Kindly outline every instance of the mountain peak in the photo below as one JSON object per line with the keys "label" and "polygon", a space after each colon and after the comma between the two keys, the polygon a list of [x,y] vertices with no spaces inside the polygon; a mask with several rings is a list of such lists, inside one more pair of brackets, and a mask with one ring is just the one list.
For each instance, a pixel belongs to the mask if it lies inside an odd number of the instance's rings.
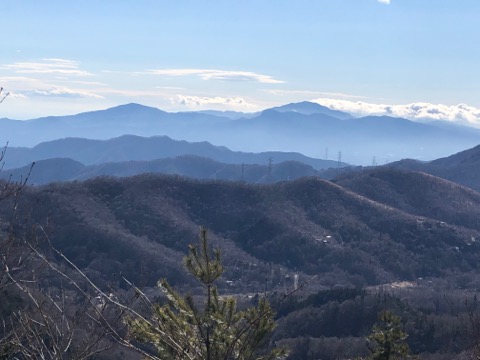
{"label": "mountain peak", "polygon": [[279,112],[293,112],[300,113],[305,115],[320,114],[328,115],[340,119],[349,119],[353,117],[350,114],[343,112],[331,109],[314,102],[302,101],[303,102],[292,103],[270,109]]}
{"label": "mountain peak", "polygon": [[135,103],[126,103],[128,104],[124,104],[113,107],[105,110],[105,111],[122,112],[129,112],[148,111],[152,111],[164,113],[164,111],[154,107],[146,106],[141,104]]}

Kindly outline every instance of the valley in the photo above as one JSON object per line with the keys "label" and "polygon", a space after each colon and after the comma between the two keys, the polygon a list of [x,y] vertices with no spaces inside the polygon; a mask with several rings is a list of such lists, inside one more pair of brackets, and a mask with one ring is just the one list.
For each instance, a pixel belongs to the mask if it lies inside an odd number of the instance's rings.
{"label": "valley", "polygon": [[480,1],[397,0],[287,1],[98,1],[24,0],[1,3],[2,31],[0,65],[0,360],[479,360],[480,356],[480,128],[479,69]]}
{"label": "valley", "polygon": [[[26,182],[19,197],[8,197],[1,201],[0,216],[5,224],[4,229],[19,238],[28,226],[41,226],[50,246],[38,244],[46,252],[51,245],[101,287],[123,293],[133,283],[154,298],[163,298],[155,284],[163,278],[182,293],[200,294],[202,290],[184,268],[182,259],[197,236],[200,225],[207,228],[211,246],[220,249],[225,272],[218,282],[219,291],[235,296],[242,307],[256,301],[261,296],[268,297],[275,306],[278,326],[273,335],[276,342],[292,349],[290,359],[316,358],[334,359],[365,354],[365,338],[382,310],[401,312],[411,337],[409,343],[413,351],[428,359],[454,358],[474,345],[467,329],[460,330],[448,306],[454,307],[459,316],[469,316],[462,303],[473,300],[479,287],[480,241],[480,196],[476,180],[476,148],[430,162],[404,160],[381,166],[364,167],[308,157],[299,153],[285,152],[248,153],[234,151],[205,142],[193,143],[162,137],[123,136],[108,140],[67,138],[39,144],[32,148],[7,147],[5,160],[24,167],[5,166],[1,174],[5,185]],[[446,345],[445,338],[464,338],[457,347]],[[56,291],[53,278],[41,282],[50,291]],[[306,287],[283,300],[281,295],[292,292],[300,284]],[[449,323],[444,333],[439,332],[438,323]],[[430,340],[422,333],[431,327]],[[418,324],[418,318],[429,319]],[[362,314],[352,318],[352,312]]]}

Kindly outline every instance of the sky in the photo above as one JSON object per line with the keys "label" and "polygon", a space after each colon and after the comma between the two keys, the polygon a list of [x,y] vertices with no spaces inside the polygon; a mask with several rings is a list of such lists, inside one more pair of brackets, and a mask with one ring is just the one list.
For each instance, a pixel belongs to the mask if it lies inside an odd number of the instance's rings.
{"label": "sky", "polygon": [[28,119],[41,116],[74,114],[134,102],[170,111],[215,109],[251,112],[292,102],[310,100],[359,115],[370,113],[391,115],[417,119],[430,118],[480,124],[480,55],[478,18],[480,14],[480,0],[422,0],[181,0],[172,1],[152,0],[90,0],[76,1],[54,0],[18,0],[2,2],[0,17],[2,32],[0,51],[0,84],[9,95],[0,106],[0,118]]}

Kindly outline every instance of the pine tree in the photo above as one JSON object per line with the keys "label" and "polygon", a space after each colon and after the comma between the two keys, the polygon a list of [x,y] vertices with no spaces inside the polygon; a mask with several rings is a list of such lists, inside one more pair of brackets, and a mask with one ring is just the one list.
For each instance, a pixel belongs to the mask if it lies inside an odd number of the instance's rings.
{"label": "pine tree", "polygon": [[387,360],[410,359],[414,358],[409,355],[410,350],[406,342],[408,335],[401,328],[400,318],[388,311],[382,311],[379,316],[379,321],[374,326],[372,332],[368,337],[369,344],[373,342],[374,346],[367,344],[368,349],[370,350],[371,354],[368,358],[370,360]]}
{"label": "pine tree", "polygon": [[141,318],[130,319],[127,321],[131,335],[140,341],[154,345],[159,359],[188,359],[225,360],[236,359],[241,360],[252,359],[261,360],[280,359],[286,356],[285,349],[275,349],[263,352],[260,350],[267,336],[274,328],[274,314],[267,299],[260,300],[257,306],[241,311],[237,309],[235,298],[219,296],[215,283],[223,272],[219,251],[211,252],[208,246],[206,229],[200,228],[200,244],[189,247],[189,254],[185,257],[184,262],[187,269],[205,288],[205,301],[201,312],[190,296],[182,297],[164,279],[158,284],[165,290],[168,300],[166,306],[155,305],[153,309],[153,317],[149,319]]}

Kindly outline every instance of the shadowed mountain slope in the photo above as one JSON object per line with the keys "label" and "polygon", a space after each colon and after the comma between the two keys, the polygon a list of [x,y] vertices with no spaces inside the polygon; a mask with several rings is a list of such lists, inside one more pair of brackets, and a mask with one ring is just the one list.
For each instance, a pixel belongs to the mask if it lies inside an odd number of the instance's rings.
{"label": "shadowed mountain slope", "polygon": [[389,164],[388,166],[394,168],[425,172],[454,182],[471,188],[480,192],[480,146],[475,147],[455,154],[447,157],[438,159],[427,163],[408,159]]}
{"label": "shadowed mountain slope", "polygon": [[[332,183],[316,178],[307,178],[271,185],[261,185],[190,180],[169,176],[143,175],[124,179],[98,178],[84,182],[51,185],[27,190],[21,198],[18,211],[26,211],[33,222],[48,223],[51,240],[75,262],[100,278],[112,279],[112,274],[122,272],[134,281],[153,286],[160,277],[167,277],[174,283],[188,282],[180,260],[188,245],[196,238],[199,224],[209,228],[213,244],[222,248],[225,256],[226,278],[235,282],[240,290],[263,289],[267,278],[271,287],[281,288],[290,284],[292,273],[319,275],[317,283],[325,286],[378,284],[399,280],[413,280],[419,277],[444,277],[478,269],[480,262],[480,245],[473,240],[480,238],[480,230],[465,214],[458,216],[448,201],[438,202],[439,210],[427,217],[418,215],[421,210],[409,212],[406,205],[401,209],[370,199]],[[471,214],[479,214],[478,194],[452,186],[448,195],[460,204],[468,203]],[[406,187],[399,204],[410,204],[415,195],[405,190],[416,191],[411,187]],[[424,176],[425,186],[438,186],[438,180]],[[7,205],[0,210],[6,216]]]}
{"label": "shadowed mountain slope", "polygon": [[336,183],[355,192],[371,199],[415,215],[431,218],[457,225],[480,229],[480,224],[478,220],[480,216],[480,193],[450,181],[424,173],[415,172],[384,167],[379,167],[358,172],[348,173],[337,178]]}

